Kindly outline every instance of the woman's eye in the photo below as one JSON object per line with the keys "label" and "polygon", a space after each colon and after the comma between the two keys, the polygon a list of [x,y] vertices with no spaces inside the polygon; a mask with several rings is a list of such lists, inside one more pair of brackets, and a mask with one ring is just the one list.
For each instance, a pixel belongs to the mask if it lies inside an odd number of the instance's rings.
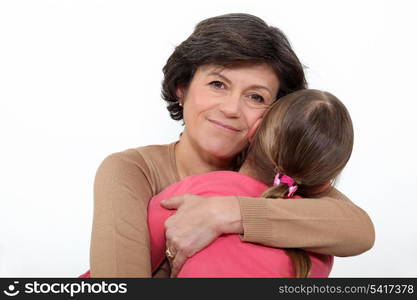
{"label": "woman's eye", "polygon": [[261,104],[265,103],[265,99],[260,95],[256,94],[251,94],[250,97],[253,101]]}
{"label": "woman's eye", "polygon": [[213,81],[208,84],[216,88],[221,89],[225,88],[225,84],[223,82],[219,81]]}

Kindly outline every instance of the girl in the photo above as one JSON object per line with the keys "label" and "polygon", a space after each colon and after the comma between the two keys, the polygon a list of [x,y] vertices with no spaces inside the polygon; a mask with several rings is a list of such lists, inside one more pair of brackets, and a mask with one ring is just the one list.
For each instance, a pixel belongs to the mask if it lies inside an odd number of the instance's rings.
{"label": "girl", "polygon": [[[97,171],[94,184],[94,210],[90,254],[91,277],[132,277],[169,276],[169,266],[166,262],[155,274],[151,272],[149,231],[147,225],[147,211],[149,200],[168,186],[188,176],[222,170],[238,170],[251,136],[266,110],[275,100],[292,92],[305,88],[306,84],[303,68],[284,34],[278,29],[268,25],[258,17],[246,14],[226,14],[201,21],[190,36],[177,46],[165,65],[162,94],[172,119],[184,121],[184,130],[179,140],[166,145],[152,145],[133,148],[111,154],[104,159]],[[242,238],[246,241],[273,247],[294,247],[314,250],[324,254],[343,256],[356,255],[369,249],[373,245],[374,233],[369,215],[332,187],[328,194],[316,199],[313,207],[308,198],[297,201],[287,201],[244,197],[220,196],[205,198],[200,196],[182,197],[181,204],[170,202],[165,204],[170,208],[177,207],[177,212],[167,223],[167,242],[176,255],[173,264],[174,275],[187,257],[204,248],[222,233],[242,234]],[[144,99],[144,110],[150,99]],[[153,130],[151,126],[140,130]],[[215,209],[215,219],[211,213]]]}
{"label": "girl", "polygon": [[[238,172],[220,171],[190,176],[172,185],[151,199],[148,210],[148,223],[151,239],[152,269],[156,270],[164,259],[165,251],[169,259],[176,255],[173,249],[165,249],[165,234],[164,221],[175,212],[160,207],[160,201],[186,193],[204,196],[233,195],[272,198],[296,198],[285,200],[290,202],[302,197],[309,198],[312,206],[317,196],[326,194],[331,183],[342,170],[348,161],[353,147],[353,128],[347,109],[336,97],[329,93],[317,90],[302,90],[288,95],[275,102],[267,112],[249,148],[246,160]],[[333,256],[316,254],[299,249],[278,249],[242,242],[237,234],[221,235],[210,245],[187,260],[177,277],[328,277],[333,263]],[[291,223],[290,214],[288,218]]]}

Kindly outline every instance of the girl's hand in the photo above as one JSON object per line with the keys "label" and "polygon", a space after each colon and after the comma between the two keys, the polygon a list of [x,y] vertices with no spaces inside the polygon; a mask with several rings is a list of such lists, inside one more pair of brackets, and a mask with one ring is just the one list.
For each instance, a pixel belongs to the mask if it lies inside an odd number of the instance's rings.
{"label": "girl's hand", "polygon": [[166,246],[174,257],[170,259],[171,267],[171,277],[176,277],[181,268],[187,259],[207,246],[219,236],[224,233],[243,233],[239,202],[237,197],[231,196],[205,197],[187,194],[168,199],[161,202],[162,206],[168,209],[177,209],[177,212],[166,220],[165,224],[166,234]]}

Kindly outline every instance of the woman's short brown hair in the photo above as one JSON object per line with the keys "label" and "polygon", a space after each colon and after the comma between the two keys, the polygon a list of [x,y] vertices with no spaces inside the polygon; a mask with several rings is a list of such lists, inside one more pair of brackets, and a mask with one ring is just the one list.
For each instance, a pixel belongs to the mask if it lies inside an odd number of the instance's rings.
{"label": "woman's short brown hair", "polygon": [[280,81],[280,89],[276,98],[279,98],[294,91],[308,87],[302,65],[292,49],[288,40],[282,31],[275,27],[269,26],[260,18],[247,14],[235,13],[214,17],[201,21],[195,28],[194,32],[184,41],[179,45],[168,59],[166,64],[163,68],[164,78],[162,84],[162,96],[166,103],[172,119],[177,120],[183,120],[183,111],[179,103],[176,93],[178,87],[188,87],[198,67],[207,64],[213,64],[225,66],[231,66],[243,63],[266,63],[271,66],[276,73]]}

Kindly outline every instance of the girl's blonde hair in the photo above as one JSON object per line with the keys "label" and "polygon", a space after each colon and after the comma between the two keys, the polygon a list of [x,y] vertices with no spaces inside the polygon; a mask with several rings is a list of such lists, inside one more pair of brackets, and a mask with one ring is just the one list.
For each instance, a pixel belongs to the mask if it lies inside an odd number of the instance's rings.
{"label": "girl's blonde hair", "polygon": [[[283,184],[272,186],[273,179],[276,173],[284,174],[293,178],[298,186],[297,194],[304,197],[311,197],[325,186],[330,187],[330,184],[342,170],[350,158],[353,146],[354,135],[351,119],[347,110],[343,103],[330,93],[318,90],[304,89],[285,96],[275,102],[267,111],[256,133],[248,151],[248,158],[252,166],[261,174],[265,174],[270,181],[266,183],[272,187],[263,193],[263,197],[270,198],[287,198],[289,185]],[[311,268],[311,263],[306,251],[299,249],[287,249],[286,251],[292,261],[297,277],[307,277]]]}

